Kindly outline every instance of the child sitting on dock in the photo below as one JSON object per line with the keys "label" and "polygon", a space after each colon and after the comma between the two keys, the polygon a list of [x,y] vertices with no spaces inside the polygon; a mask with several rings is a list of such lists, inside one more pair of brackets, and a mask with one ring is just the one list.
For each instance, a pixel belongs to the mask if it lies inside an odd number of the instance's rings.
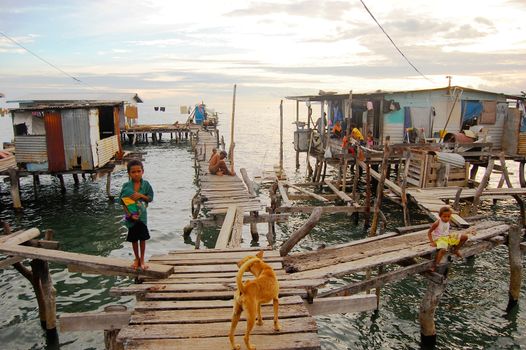
{"label": "child sitting on dock", "polygon": [[209,166],[209,170],[210,174],[215,175],[221,176],[226,174],[227,175],[234,176],[235,172],[229,170],[224,160],[227,156],[227,152],[225,151],[221,151],[220,153],[215,155],[210,159]]}
{"label": "child sitting on dock", "polygon": [[127,241],[132,243],[134,255],[134,261],[132,267],[136,269],[140,267],[143,270],[149,268],[145,263],[145,250],[146,242],[150,237],[147,225],[147,204],[153,200],[154,193],[152,188],[148,181],[142,179],[144,171],[142,162],[135,160],[131,160],[127,165],[128,174],[130,179],[128,182],[124,183],[119,197],[126,213],[125,221],[125,225],[128,229]]}
{"label": "child sitting on dock", "polygon": [[448,247],[454,247],[454,254],[461,258],[462,256],[459,250],[462,245],[467,241],[468,237],[467,235],[450,232],[450,222],[452,211],[450,207],[444,205],[439,212],[439,219],[432,224],[428,232],[428,237],[432,246],[439,249],[436,255],[434,264],[431,270],[434,271],[447,251]]}

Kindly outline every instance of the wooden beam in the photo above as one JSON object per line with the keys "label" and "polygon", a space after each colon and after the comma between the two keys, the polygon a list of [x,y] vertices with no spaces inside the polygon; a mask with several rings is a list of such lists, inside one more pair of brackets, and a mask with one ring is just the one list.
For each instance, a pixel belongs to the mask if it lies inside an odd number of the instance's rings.
{"label": "wooden beam", "polygon": [[308,220],[295,232],[290,236],[288,240],[283,243],[280,249],[280,255],[283,256],[287,255],[294,246],[310,232],[319,221],[321,217],[322,212],[321,208],[315,208],[312,213]]}
{"label": "wooden beam", "polygon": [[59,328],[61,332],[75,332],[107,330],[120,329],[128,325],[131,317],[131,311],[111,311],[113,312],[75,313],[67,313],[60,315],[59,322]]}
{"label": "wooden beam", "polygon": [[0,245],[3,244],[11,244],[9,245],[16,244],[14,245],[19,244],[31,239],[38,237],[40,235],[40,231],[38,229],[34,228],[29,230],[23,231],[25,230],[17,231],[16,232],[6,235],[0,236]]}
{"label": "wooden beam", "polygon": [[232,231],[230,240],[228,243],[228,248],[236,248],[240,247],[242,239],[243,223],[243,211],[238,208],[236,208],[235,218],[234,219]]}
{"label": "wooden beam", "polygon": [[333,314],[353,313],[360,312],[369,311],[377,309],[377,299],[375,295],[361,295],[359,296],[345,296],[322,298],[315,298],[312,304],[305,302],[305,305],[309,311],[310,315],[315,316]]}
{"label": "wooden beam", "polygon": [[328,202],[328,200],[322,196],[315,193],[307,190],[298,186],[289,183],[288,186],[293,188],[299,191],[309,195],[314,198],[323,202]]}
{"label": "wooden beam", "polygon": [[352,198],[342,191],[338,190],[339,189],[328,180],[325,180],[325,184],[342,200],[346,202],[351,202],[353,201]]}
{"label": "wooden beam", "polygon": [[28,241],[23,243],[23,245],[40,248],[49,249],[53,249],[57,250],[60,248],[60,244],[58,241],[48,240],[36,239],[32,239]]}
{"label": "wooden beam", "polygon": [[156,264],[149,264],[149,269],[145,270],[137,270],[131,267],[131,262],[126,260],[121,259],[68,252],[37,248],[17,245],[19,246],[5,245],[0,245],[0,252],[8,255],[19,256],[27,258],[39,259],[47,261],[51,261],[68,265],[72,264],[101,270],[110,271],[124,275],[136,276],[140,274],[145,276],[161,278],[165,278],[174,272],[172,266]]}

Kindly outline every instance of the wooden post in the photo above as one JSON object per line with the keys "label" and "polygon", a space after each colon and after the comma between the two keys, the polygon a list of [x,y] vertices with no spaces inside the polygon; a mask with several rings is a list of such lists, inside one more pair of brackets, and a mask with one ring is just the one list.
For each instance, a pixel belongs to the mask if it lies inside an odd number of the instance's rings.
{"label": "wooden post", "polygon": [[59,179],[61,190],[62,193],[65,193],[66,191],[66,189],[64,179],[62,174],[57,174],[57,178]]}
{"label": "wooden post", "polygon": [[409,173],[409,169],[411,161],[411,152],[407,151],[406,161],[405,162],[404,173],[402,182],[401,187],[401,200],[403,212],[404,225],[406,226],[410,226],[411,224],[408,210],[407,205],[408,207],[406,190],[407,186],[407,178]]}
{"label": "wooden post", "polygon": [[388,135],[385,140],[384,145],[382,164],[382,172],[378,183],[377,190],[377,195],[374,209],[372,225],[371,226],[371,231],[368,236],[375,236],[377,228],[378,222],[379,213],[383,196],[383,189],[387,173],[388,163],[388,158],[390,154],[389,141],[390,139]]}
{"label": "wooden post", "polygon": [[479,165],[475,165],[477,164],[473,165],[470,171],[470,178],[471,180],[475,180],[477,172],[478,172]]}
{"label": "wooden post", "polygon": [[490,158],[483,177],[475,193],[471,209],[471,215],[475,215],[477,212],[478,206],[480,202],[480,197],[482,194],[489,181],[493,168],[494,164],[494,159]]}
{"label": "wooden post", "polygon": [[234,166],[234,143],[235,145],[234,132],[235,109],[236,95],[236,91],[237,87],[234,83],[233,92],[232,113],[231,118],[230,139],[229,159],[230,161],[231,169],[233,172]]}
{"label": "wooden post", "polygon": [[[30,262],[31,267],[31,271],[29,275],[27,272],[24,273],[17,268],[26,278],[30,278],[30,281],[33,287],[37,301],[39,312],[40,323],[42,328],[46,330],[46,307],[44,301],[44,297],[41,282],[42,269],[43,269],[42,265],[43,261],[41,260],[35,259]],[[19,264],[24,268],[24,265]]]}
{"label": "wooden post", "polygon": [[370,162],[370,157],[369,153],[367,153],[366,158],[366,192],[365,205],[366,207],[364,219],[364,228],[367,229],[370,227],[370,220],[371,198],[371,187]]}
{"label": "wooden post", "polygon": [[324,114],[325,114],[324,110],[325,106],[324,107],[325,101],[322,100],[321,103],[321,118],[320,125],[321,130],[320,134],[321,142],[323,150],[325,150],[325,145],[326,147],[325,140],[325,128],[326,130],[325,119]]}
{"label": "wooden post", "polygon": [[355,202],[357,202],[359,197],[357,192],[357,188],[360,176],[360,165],[359,167],[357,152],[355,152],[354,155],[354,173],[353,182],[352,193],[352,197]]}
{"label": "wooden post", "polygon": [[53,286],[49,270],[48,261],[42,261],[42,273],[40,277],[41,283],[42,292],[44,297],[44,303],[46,311],[46,334],[49,339],[56,339],[58,336],[57,332],[56,315],[56,292]]}
{"label": "wooden post", "polygon": [[286,256],[294,246],[310,232],[319,221],[321,217],[322,213],[322,209],[320,207],[316,207],[312,212],[308,220],[295,232],[290,236],[288,240],[283,243],[280,249],[280,256]]}
{"label": "wooden post", "polygon": [[[430,279],[428,281],[428,286],[420,306],[419,318],[421,333],[421,344],[423,348],[433,347],[436,343],[436,331],[434,319],[435,311],[442,295],[446,288],[447,282],[447,274],[448,266],[438,266],[437,272],[444,277],[440,283]],[[445,255],[442,261],[448,258]]]}
{"label": "wooden post", "polygon": [[[250,195],[255,196],[256,196],[256,194],[253,183],[249,178],[247,172],[245,168],[241,168],[240,170],[243,180],[244,181]],[[253,242],[257,242],[259,239],[259,235],[257,229],[257,223],[251,221],[250,226],[250,230]],[[249,213],[253,218],[257,217],[258,213],[257,211],[253,211]]]}
{"label": "wooden post", "polygon": [[72,173],[72,178],[73,176],[75,186],[78,186],[79,185],[79,181],[78,174],[74,173],[73,175]]}
{"label": "wooden post", "polygon": [[522,276],[522,255],[520,247],[521,239],[521,229],[516,224],[510,227],[508,238],[510,273],[509,295],[509,299],[506,311],[508,312],[512,310],[518,303],[521,288]]}
{"label": "wooden post", "polygon": [[[299,100],[296,100],[296,129],[298,129],[299,117]],[[296,170],[299,169],[300,165],[299,158],[299,151],[296,151]]]}
{"label": "wooden post", "polygon": [[283,173],[283,100],[281,100],[280,105],[280,145],[279,164],[279,168],[280,170],[279,175],[279,179],[282,179]]}
{"label": "wooden post", "polygon": [[15,210],[23,209],[22,208],[22,206],[20,196],[19,182],[17,169],[12,168],[8,168],[8,172],[10,179],[11,194],[13,202],[13,206]]}
{"label": "wooden post", "polygon": [[106,188],[106,192],[109,200],[112,201],[114,197],[111,194],[111,172],[110,170],[107,174]]}
{"label": "wooden post", "polygon": [[346,131],[346,136],[349,137],[350,135],[351,130],[350,127],[352,116],[352,102],[353,92],[351,89],[349,92],[349,100],[348,105],[349,103],[348,109],[348,113]]}
{"label": "wooden post", "polygon": [[120,331],[120,329],[115,329],[111,330],[104,330],[104,335],[105,349],[108,350],[122,350],[124,349],[123,344],[117,341],[117,337]]}

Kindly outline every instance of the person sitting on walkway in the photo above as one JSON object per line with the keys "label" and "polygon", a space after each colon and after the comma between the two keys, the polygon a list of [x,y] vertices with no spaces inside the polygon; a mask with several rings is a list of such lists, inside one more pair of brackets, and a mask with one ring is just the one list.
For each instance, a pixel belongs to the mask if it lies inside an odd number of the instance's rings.
{"label": "person sitting on walkway", "polygon": [[431,270],[435,271],[436,267],[446,253],[449,247],[454,247],[454,254],[461,258],[462,256],[459,250],[462,245],[467,241],[468,237],[466,234],[450,233],[450,222],[452,211],[450,207],[444,205],[439,212],[439,219],[432,224],[428,232],[428,236],[431,246],[439,248],[435,258],[434,264]]}
{"label": "person sitting on walkway", "polygon": [[210,156],[209,163],[210,163],[214,157],[215,156],[217,155],[217,150],[218,149],[214,148],[212,150],[211,158]]}
{"label": "person sitting on walkway", "polygon": [[210,159],[209,166],[209,170],[210,174],[221,176],[226,174],[227,175],[234,176],[235,174],[234,172],[229,170],[224,159],[225,159],[227,155],[227,151],[221,151],[220,153],[215,155]]}

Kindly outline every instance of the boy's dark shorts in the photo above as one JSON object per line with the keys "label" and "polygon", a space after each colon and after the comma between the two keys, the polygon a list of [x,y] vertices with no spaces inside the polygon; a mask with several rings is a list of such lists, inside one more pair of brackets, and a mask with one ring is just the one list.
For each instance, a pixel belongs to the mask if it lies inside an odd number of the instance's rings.
{"label": "boy's dark shorts", "polygon": [[146,225],[141,221],[137,221],[133,226],[128,229],[127,241],[130,242],[144,241],[150,239],[149,231]]}

